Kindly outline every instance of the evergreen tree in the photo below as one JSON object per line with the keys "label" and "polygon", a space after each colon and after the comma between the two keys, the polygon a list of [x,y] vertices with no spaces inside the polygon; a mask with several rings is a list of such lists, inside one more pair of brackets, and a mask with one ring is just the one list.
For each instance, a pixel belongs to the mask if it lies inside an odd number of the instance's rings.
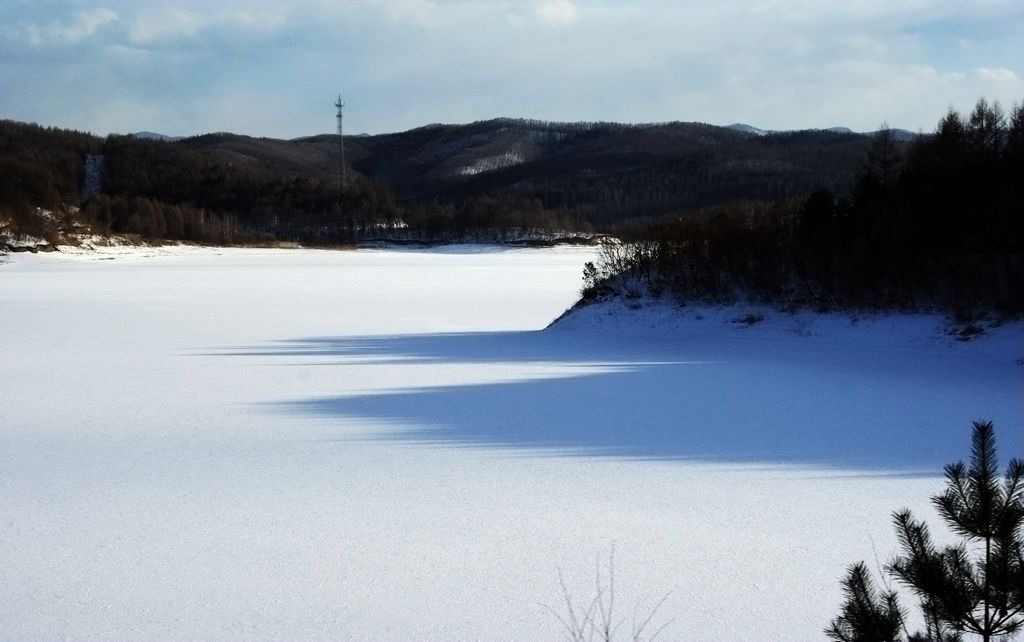
{"label": "evergreen tree", "polygon": [[[927,524],[914,519],[909,509],[895,513],[894,522],[903,552],[888,567],[892,575],[913,591],[920,600],[927,629],[924,634],[908,636],[908,640],[952,640],[962,633],[977,634],[984,642],[1017,633],[1024,625],[1024,558],[1021,539],[1024,522],[1024,462],[1013,458],[1000,480],[994,430],[991,422],[975,422],[973,426],[971,463],[956,462],[945,467],[947,488],[932,499],[942,519],[964,542],[940,548],[933,543]],[[878,595],[861,565],[854,565],[843,582],[847,597],[842,613],[825,632],[836,640],[890,640],[888,625],[900,610],[893,593]]]}
{"label": "evergreen tree", "polygon": [[883,123],[882,127],[873,135],[867,153],[867,173],[873,176],[878,182],[882,191],[887,193],[894,188],[902,163],[902,151],[887,123]]}
{"label": "evergreen tree", "polygon": [[840,642],[898,642],[903,625],[903,615],[895,592],[879,593],[875,587],[868,570],[863,562],[858,562],[850,567],[842,583],[845,597],[841,615],[836,618],[825,632],[830,639]]}
{"label": "evergreen tree", "polygon": [[1011,108],[1004,152],[1004,181],[1010,186],[1010,216],[1013,224],[1009,233],[1018,238],[1024,231],[1024,182],[1018,178],[1024,174],[1024,102]]}
{"label": "evergreen tree", "polygon": [[974,157],[979,161],[986,164],[994,162],[998,157],[1003,147],[1006,128],[1006,118],[998,102],[988,103],[985,98],[980,98],[977,103],[968,120],[966,134],[970,150]]}

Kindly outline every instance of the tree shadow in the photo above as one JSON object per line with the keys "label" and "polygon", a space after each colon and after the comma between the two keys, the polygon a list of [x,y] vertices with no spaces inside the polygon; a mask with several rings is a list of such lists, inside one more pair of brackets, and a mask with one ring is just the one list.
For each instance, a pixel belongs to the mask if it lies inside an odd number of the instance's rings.
{"label": "tree shadow", "polygon": [[[1005,390],[953,363],[910,363],[898,354],[843,350],[820,345],[795,353],[771,342],[672,341],[623,338],[550,331],[309,338],[226,353],[288,358],[289,363],[339,367],[362,364],[559,364],[558,375],[465,385],[430,386],[369,393],[306,398],[273,405],[276,411],[308,416],[369,419],[376,428],[374,439],[456,447],[505,448],[552,455],[829,466],[873,471],[939,473],[945,463],[962,457],[963,434],[980,412],[997,420],[1019,419],[1005,401]],[[1008,438],[1006,445],[1020,449],[1019,439]]]}

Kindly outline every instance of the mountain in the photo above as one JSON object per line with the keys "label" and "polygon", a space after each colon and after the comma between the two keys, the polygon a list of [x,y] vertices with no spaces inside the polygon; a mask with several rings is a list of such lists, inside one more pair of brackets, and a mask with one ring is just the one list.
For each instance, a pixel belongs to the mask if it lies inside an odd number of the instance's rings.
{"label": "mountain", "polygon": [[176,137],[148,131],[143,131],[130,134],[131,136],[142,139],[174,142],[182,139],[182,137]]}
{"label": "mountain", "polygon": [[[188,220],[204,221],[205,213],[218,213],[225,225],[279,236],[337,235],[337,230],[352,230],[352,219],[368,230],[379,221],[422,226],[418,229],[489,229],[512,227],[613,231],[630,222],[680,216],[697,209],[803,199],[813,191],[827,189],[840,196],[851,193],[871,138],[865,135],[818,130],[753,133],[735,128],[683,122],[634,125],[598,122],[571,123],[502,118],[461,125],[434,124],[399,133],[345,137],[348,182],[344,197],[338,198],[340,142],[335,134],[285,140],[216,133],[177,139],[149,132],[103,139],[11,122],[0,123],[0,161],[6,162],[8,178],[0,186],[0,205],[8,202],[22,209],[80,202],[87,156],[101,156],[102,194],[112,202],[93,206],[87,214],[118,229],[159,236],[164,228],[188,237]],[[148,200],[155,213],[136,215],[137,198]],[[36,149],[33,160],[17,156],[24,149]]]}
{"label": "mountain", "polygon": [[735,123],[727,126],[727,128],[732,130],[760,136],[769,134],[771,130],[766,130],[760,129],[748,124],[740,123]]}
{"label": "mountain", "polygon": [[[553,123],[525,120],[499,119],[464,125],[438,125],[400,133],[345,141],[351,166],[370,179],[387,184],[399,198],[461,199],[470,196],[510,192],[543,202],[545,206],[570,210],[595,223],[637,216],[655,216],[731,201],[753,200],[768,201],[801,196],[821,187],[848,194],[862,163],[869,138],[863,135],[821,131],[769,132],[756,136],[729,128],[696,123],[629,125],[606,123]],[[336,137],[308,138],[303,144],[329,147]]]}
{"label": "mountain", "polygon": [[[356,174],[387,185],[400,198],[441,198],[509,189],[530,191],[540,186],[578,182],[633,173],[659,173],[683,166],[704,168],[717,182],[724,174],[743,173],[749,179],[769,173],[786,183],[797,174],[796,189],[815,184],[841,192],[847,191],[869,136],[840,126],[824,130],[770,131],[739,122],[726,127],[680,122],[644,125],[608,123],[565,123],[520,119],[500,118],[461,125],[436,124],[391,134],[346,136],[346,160]],[[172,142],[225,162],[309,175],[325,180],[336,176],[339,153],[336,135],[328,134],[285,140],[217,133],[178,139],[141,131],[135,137]],[[737,197],[764,198],[764,190],[726,189]],[[899,141],[911,141],[916,135],[904,130],[891,130]],[[783,189],[773,196],[784,195],[792,190]]]}
{"label": "mountain", "polygon": [[[786,133],[777,131],[761,129],[745,123],[735,123],[727,126],[727,128],[736,131],[755,135],[762,136],[774,133]],[[920,134],[904,129],[888,129],[896,140],[906,142],[912,141]],[[830,132],[844,134],[853,134],[858,133],[845,126],[834,126],[824,130]],[[871,132],[863,132],[864,135],[871,136],[877,134],[879,130]]]}
{"label": "mountain", "polygon": [[890,129],[889,131],[895,139],[895,140],[905,142],[912,142],[923,134],[903,129]]}
{"label": "mountain", "polygon": [[[580,122],[567,123],[501,118],[461,125],[429,125],[404,132],[365,136],[345,136],[345,150],[351,178],[386,185],[399,200],[458,204],[473,198],[524,198],[599,226],[635,217],[655,217],[732,201],[769,201],[800,197],[822,187],[843,195],[851,191],[856,173],[860,170],[869,139],[867,135],[821,130],[770,132],[746,126],[719,127],[705,124],[679,122],[643,125]],[[328,134],[288,140],[268,139],[220,133],[185,138],[173,144],[226,165],[307,177],[326,182],[337,181],[339,152],[337,136]]]}

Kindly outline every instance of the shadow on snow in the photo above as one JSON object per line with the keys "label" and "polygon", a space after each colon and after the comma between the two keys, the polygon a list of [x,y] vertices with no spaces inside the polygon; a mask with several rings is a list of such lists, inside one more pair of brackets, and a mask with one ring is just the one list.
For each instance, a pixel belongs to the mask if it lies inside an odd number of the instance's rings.
{"label": "shadow on snow", "polygon": [[[990,379],[935,357],[813,345],[794,353],[793,345],[729,340],[671,341],[637,338],[607,342],[608,337],[555,331],[318,338],[281,342],[268,349],[254,348],[224,354],[287,357],[287,363],[340,367],[357,364],[527,364],[560,366],[558,374],[496,383],[426,387],[302,399],[275,405],[275,409],[298,415],[376,420],[378,439],[450,446],[484,446],[553,454],[628,458],[820,465],[876,471],[940,473],[944,464],[962,457],[970,421],[983,416],[996,421],[1018,419],[1006,403],[1004,386],[992,386]],[[1008,453],[1021,444],[1003,438]],[[1005,437],[1011,438],[1011,425],[1006,423]]]}

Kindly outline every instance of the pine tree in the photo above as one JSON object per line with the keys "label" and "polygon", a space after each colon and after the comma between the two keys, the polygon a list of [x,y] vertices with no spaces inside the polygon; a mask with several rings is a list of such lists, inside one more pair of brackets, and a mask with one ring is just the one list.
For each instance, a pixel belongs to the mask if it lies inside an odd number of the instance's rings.
{"label": "pine tree", "polygon": [[981,97],[970,115],[966,127],[966,137],[972,154],[982,163],[992,163],[997,159],[1003,147],[1007,125],[1006,117],[998,102],[989,103]]}
{"label": "pine tree", "polygon": [[[955,640],[961,632],[979,635],[984,642],[1020,631],[1024,625],[1024,557],[1020,532],[1024,523],[1024,462],[1013,458],[1000,480],[994,429],[991,421],[973,423],[971,465],[959,462],[945,466],[947,489],[932,500],[944,522],[965,541],[955,545],[938,548],[933,542],[927,525],[905,510],[896,513],[893,518],[903,553],[891,562],[887,570],[919,597],[927,629],[924,634],[908,636],[908,640]],[[847,597],[842,613],[825,632],[835,640],[892,640],[887,626],[900,611],[894,593],[876,594],[862,564],[853,566],[843,584]]]}
{"label": "pine tree", "polygon": [[903,160],[902,152],[891,129],[886,122],[881,127],[872,137],[867,153],[866,171],[876,179],[880,185],[881,190],[886,194],[895,187],[896,180],[899,174]]}
{"label": "pine tree", "polygon": [[845,599],[841,615],[836,618],[825,632],[830,639],[840,642],[897,642],[900,638],[903,620],[903,613],[898,603],[896,592],[879,593],[875,587],[868,570],[862,561],[851,566],[846,577],[842,582]]}

